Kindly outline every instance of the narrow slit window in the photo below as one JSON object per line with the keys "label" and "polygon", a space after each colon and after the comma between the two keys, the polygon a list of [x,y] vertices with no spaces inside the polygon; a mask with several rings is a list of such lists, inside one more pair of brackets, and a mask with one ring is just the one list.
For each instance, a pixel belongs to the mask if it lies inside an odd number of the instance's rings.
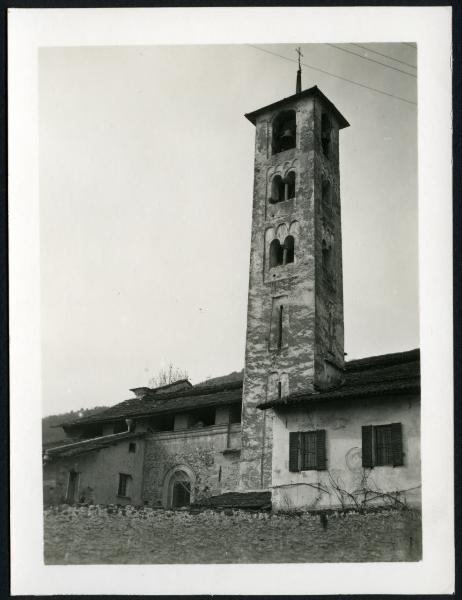
{"label": "narrow slit window", "polygon": [[281,399],[282,397],[282,382],[280,381],[278,381],[278,399]]}
{"label": "narrow slit window", "polygon": [[278,322],[278,341],[277,346],[279,351],[282,347],[283,339],[283,309],[284,309],[283,305],[280,305],[279,309]]}

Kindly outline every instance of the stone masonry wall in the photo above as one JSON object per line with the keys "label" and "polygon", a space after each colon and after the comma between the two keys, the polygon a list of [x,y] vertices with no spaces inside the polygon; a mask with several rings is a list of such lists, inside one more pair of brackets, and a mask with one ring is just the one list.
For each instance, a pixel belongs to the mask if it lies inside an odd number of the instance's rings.
{"label": "stone masonry wall", "polygon": [[[287,101],[282,109],[296,111],[296,147],[272,155],[271,146],[273,120],[282,108],[257,116],[256,129],[253,206],[244,386],[243,393],[242,449],[240,475],[240,489],[268,488],[271,483],[272,415],[270,411],[260,411],[255,407],[276,393],[278,380],[283,381],[284,395],[299,391],[313,391],[316,383],[340,379],[338,367],[343,365],[343,321],[338,146],[338,126],[332,117],[331,154],[328,161],[321,154],[321,110],[330,111],[311,96]],[[269,251],[271,241],[276,238],[282,243],[289,233],[295,238],[295,257],[293,263],[270,268]],[[335,243],[333,254],[333,276],[327,287],[321,284],[319,271],[322,258],[323,227],[333,232]],[[295,199],[270,204],[272,178],[277,174],[283,177],[290,171],[295,172]],[[275,304],[284,304],[283,339],[282,347],[274,348],[271,332]],[[328,177],[332,183],[333,209],[327,217],[321,213],[322,177]]]}
{"label": "stone masonry wall", "polygon": [[352,513],[329,513],[323,525],[319,515],[291,515],[237,511],[215,512],[209,510],[196,514],[185,511],[168,511],[145,508],[139,511],[128,508],[94,506],[78,507],[53,507],[44,513],[45,564],[117,564],[226,563],[337,562],[418,561],[422,558],[420,513],[416,511],[382,511],[364,514]]}
{"label": "stone masonry wall", "polygon": [[[339,128],[334,116],[328,112],[331,121],[330,150],[328,158],[322,152],[321,133],[321,121],[324,108],[320,101],[316,99],[314,112],[315,162],[314,174],[315,220],[315,310],[316,314],[315,339],[315,384],[317,388],[328,388],[338,383],[342,376],[341,371],[344,365],[344,334],[341,218],[339,152]],[[323,244],[329,248],[331,253],[331,267],[328,271],[323,268]],[[330,192],[327,198],[323,198],[323,186],[326,182],[330,184]]]}
{"label": "stone masonry wall", "polygon": [[213,426],[202,429],[173,432],[154,433],[146,438],[146,445],[143,484],[143,503],[154,507],[167,506],[169,502],[168,493],[169,478],[177,471],[184,471],[191,477],[192,501],[227,491],[231,491],[237,488],[240,440],[240,424],[231,425],[228,436],[228,425]]}
{"label": "stone masonry wall", "polygon": [[[313,170],[314,166],[313,111],[313,99],[305,99],[284,107],[296,110],[296,148],[271,155],[272,121],[274,114],[269,112],[259,116],[256,126],[254,189],[249,286],[242,428],[242,450],[240,476],[241,489],[268,488],[271,482],[272,418],[270,411],[259,411],[255,405],[264,401],[272,390],[267,390],[271,373],[288,374],[290,393],[301,387],[306,389],[314,374],[314,277]],[[295,257],[294,263],[269,270],[268,257],[270,241],[274,236],[282,238],[291,228],[296,222]],[[268,202],[273,174],[281,172],[283,176],[288,169],[296,171],[296,195],[293,202],[280,204],[276,212]],[[270,325],[273,300],[281,296],[287,296],[285,307],[288,314],[288,321],[285,331],[285,343],[279,351],[270,350]],[[283,205],[287,204],[285,213]]]}

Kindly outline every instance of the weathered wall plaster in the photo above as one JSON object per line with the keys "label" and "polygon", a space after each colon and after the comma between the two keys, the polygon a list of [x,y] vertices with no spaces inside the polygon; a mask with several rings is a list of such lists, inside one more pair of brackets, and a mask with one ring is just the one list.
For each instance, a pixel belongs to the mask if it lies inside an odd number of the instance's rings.
{"label": "weathered wall plaster", "polygon": [[[72,469],[79,473],[78,489],[76,496],[77,501],[82,502],[108,504],[112,503],[142,505],[141,493],[144,447],[144,439],[129,440],[136,445],[136,452],[129,452],[129,442],[120,442],[116,445],[105,448],[98,451],[73,457],[56,459],[45,465],[43,471],[44,505],[65,502],[69,477],[69,473]],[[131,475],[128,490],[127,497],[118,497],[119,473]]]}
{"label": "weathered wall plaster", "polygon": [[[323,106],[318,98],[305,97],[291,100],[276,111],[267,111],[257,117],[256,128],[253,207],[245,367],[243,396],[242,448],[240,474],[240,489],[268,488],[271,483],[272,411],[260,411],[255,407],[275,392],[267,387],[272,374],[286,374],[288,393],[299,391],[314,391],[315,385],[329,386],[341,378],[340,369],[343,365],[343,323],[338,145],[338,125],[327,106]],[[296,147],[272,155],[271,145],[273,120],[280,110],[296,110]],[[295,257],[293,263],[270,268],[269,245],[276,236],[281,242],[289,232],[295,236]],[[274,204],[270,200],[274,175],[285,176],[289,171],[295,171],[295,198]],[[271,334],[272,314],[279,298],[286,296],[287,300],[284,309],[284,342],[280,348],[275,347]],[[323,232],[328,227],[333,236],[331,277],[320,283]],[[321,138],[321,114],[325,110],[331,115],[331,151],[328,159],[322,155]],[[322,211],[322,181],[328,177],[335,191],[330,211]]]}
{"label": "weathered wall plaster", "polygon": [[[324,405],[287,408],[276,413],[273,424],[274,451],[273,456],[273,506],[277,509],[338,507],[340,502],[334,493],[327,494],[319,491],[316,486],[330,489],[329,474],[342,484],[344,489],[351,492],[357,488],[365,474],[369,476],[369,485],[385,492],[407,491],[405,495],[409,504],[420,505],[420,398],[415,396],[388,397],[360,400],[341,400]],[[386,425],[395,422],[402,422],[404,465],[399,467],[382,466],[364,470],[362,466],[362,447],[361,429],[362,425]],[[326,433],[327,471],[310,470],[298,472],[289,472],[289,431],[310,431],[325,428]]]}

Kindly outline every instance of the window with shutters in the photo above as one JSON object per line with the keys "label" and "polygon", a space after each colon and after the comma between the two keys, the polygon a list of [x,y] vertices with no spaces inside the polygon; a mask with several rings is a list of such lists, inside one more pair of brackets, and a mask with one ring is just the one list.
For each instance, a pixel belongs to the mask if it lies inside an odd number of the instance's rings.
{"label": "window with shutters", "polygon": [[372,468],[376,466],[403,466],[402,427],[401,423],[394,423],[392,424],[373,426],[371,425],[362,427],[362,463],[364,468]]}
{"label": "window with shutters", "polygon": [[325,429],[305,432],[291,432],[289,435],[289,471],[296,472],[307,470],[326,470],[326,464],[327,460],[326,451],[326,434]]}

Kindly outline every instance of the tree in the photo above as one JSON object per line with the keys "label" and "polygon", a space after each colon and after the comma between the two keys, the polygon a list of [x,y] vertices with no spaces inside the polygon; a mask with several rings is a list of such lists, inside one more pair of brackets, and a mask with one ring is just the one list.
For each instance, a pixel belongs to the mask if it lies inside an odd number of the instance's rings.
{"label": "tree", "polygon": [[157,375],[149,379],[148,385],[153,388],[161,387],[182,379],[189,379],[188,371],[178,368],[171,363],[166,367],[162,367],[159,371]]}

